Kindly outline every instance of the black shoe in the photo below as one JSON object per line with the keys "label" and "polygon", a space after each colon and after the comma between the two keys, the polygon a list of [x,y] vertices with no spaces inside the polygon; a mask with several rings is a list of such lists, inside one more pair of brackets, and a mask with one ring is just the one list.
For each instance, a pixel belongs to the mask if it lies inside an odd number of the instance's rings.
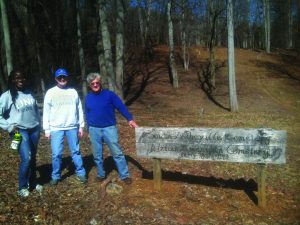
{"label": "black shoe", "polygon": [[95,182],[102,183],[104,180],[105,182],[105,177],[98,177],[98,175],[95,179]]}
{"label": "black shoe", "polygon": [[132,182],[132,178],[128,177],[122,180],[125,184],[130,185]]}

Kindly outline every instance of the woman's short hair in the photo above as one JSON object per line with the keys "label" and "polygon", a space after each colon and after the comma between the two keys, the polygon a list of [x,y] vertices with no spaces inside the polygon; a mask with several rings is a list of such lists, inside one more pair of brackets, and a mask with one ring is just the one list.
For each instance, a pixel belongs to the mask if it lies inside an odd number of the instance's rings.
{"label": "woman's short hair", "polygon": [[90,84],[93,80],[98,79],[101,81],[101,75],[98,73],[89,73],[87,76],[87,83]]}

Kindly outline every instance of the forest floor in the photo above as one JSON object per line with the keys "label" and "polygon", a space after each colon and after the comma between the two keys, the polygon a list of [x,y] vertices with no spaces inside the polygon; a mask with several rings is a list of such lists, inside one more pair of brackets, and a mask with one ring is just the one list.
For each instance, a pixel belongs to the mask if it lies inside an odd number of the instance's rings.
{"label": "forest floor", "polygon": [[257,199],[249,194],[249,190],[257,196],[257,168],[256,164],[177,160],[162,160],[163,180],[161,191],[155,190],[153,185],[152,170],[153,163],[151,159],[137,157],[135,146],[135,133],[123,118],[119,116],[118,123],[121,143],[126,154],[133,182],[130,186],[120,182],[109,153],[105,150],[105,164],[108,174],[108,180],[120,188],[121,192],[112,194],[106,191],[105,186],[94,181],[96,171],[93,163],[90,143],[86,135],[80,143],[85,167],[88,173],[88,185],[81,185],[76,179],[69,152],[65,151],[63,162],[62,180],[55,188],[49,185],[51,169],[51,151],[49,143],[45,138],[41,138],[37,155],[39,181],[43,186],[43,192],[33,191],[27,199],[23,200],[16,196],[19,157],[9,150],[9,139],[7,134],[1,131],[0,150],[0,224],[124,224],[212,224],[252,224],[269,225],[300,224],[300,181],[299,177],[300,155],[300,60],[290,52],[275,52],[269,55],[264,52],[236,49],[236,75],[239,112],[234,114],[228,110],[229,106],[227,71],[227,49],[217,49],[216,56],[219,67],[216,79],[216,88],[212,95],[213,101],[202,91],[198,76],[207,61],[207,50],[195,47],[192,51],[190,70],[184,71],[177,57],[177,65],[180,87],[176,89],[171,87],[168,74],[167,61],[168,48],[160,46],[155,48],[153,59],[148,63],[132,62],[127,68],[127,73],[132,75],[132,82],[126,99],[131,103],[129,107],[140,127],[199,127],[222,128],[268,128],[287,131],[286,164],[267,166],[266,191],[267,207],[263,209],[257,206]]}

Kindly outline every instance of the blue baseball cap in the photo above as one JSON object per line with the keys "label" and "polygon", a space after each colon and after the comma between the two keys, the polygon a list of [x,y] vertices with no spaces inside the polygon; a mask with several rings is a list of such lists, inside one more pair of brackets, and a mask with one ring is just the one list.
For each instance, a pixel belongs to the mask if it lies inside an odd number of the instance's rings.
{"label": "blue baseball cap", "polygon": [[60,68],[56,70],[55,73],[55,77],[64,76],[68,76],[68,72],[63,68]]}

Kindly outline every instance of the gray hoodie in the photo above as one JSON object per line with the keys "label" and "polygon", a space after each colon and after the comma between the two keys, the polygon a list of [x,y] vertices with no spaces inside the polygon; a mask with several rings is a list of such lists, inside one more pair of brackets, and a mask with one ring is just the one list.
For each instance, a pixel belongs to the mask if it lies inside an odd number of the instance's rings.
{"label": "gray hoodie", "polygon": [[[21,129],[28,129],[36,127],[40,124],[40,116],[37,105],[36,101],[32,95],[29,91],[23,91],[25,92],[18,91],[18,96],[17,96],[15,104],[13,104],[11,95],[9,90],[1,95],[0,100],[0,127],[5,130],[11,132],[14,127],[17,127]],[[8,118],[4,118],[5,113],[9,111]]]}

